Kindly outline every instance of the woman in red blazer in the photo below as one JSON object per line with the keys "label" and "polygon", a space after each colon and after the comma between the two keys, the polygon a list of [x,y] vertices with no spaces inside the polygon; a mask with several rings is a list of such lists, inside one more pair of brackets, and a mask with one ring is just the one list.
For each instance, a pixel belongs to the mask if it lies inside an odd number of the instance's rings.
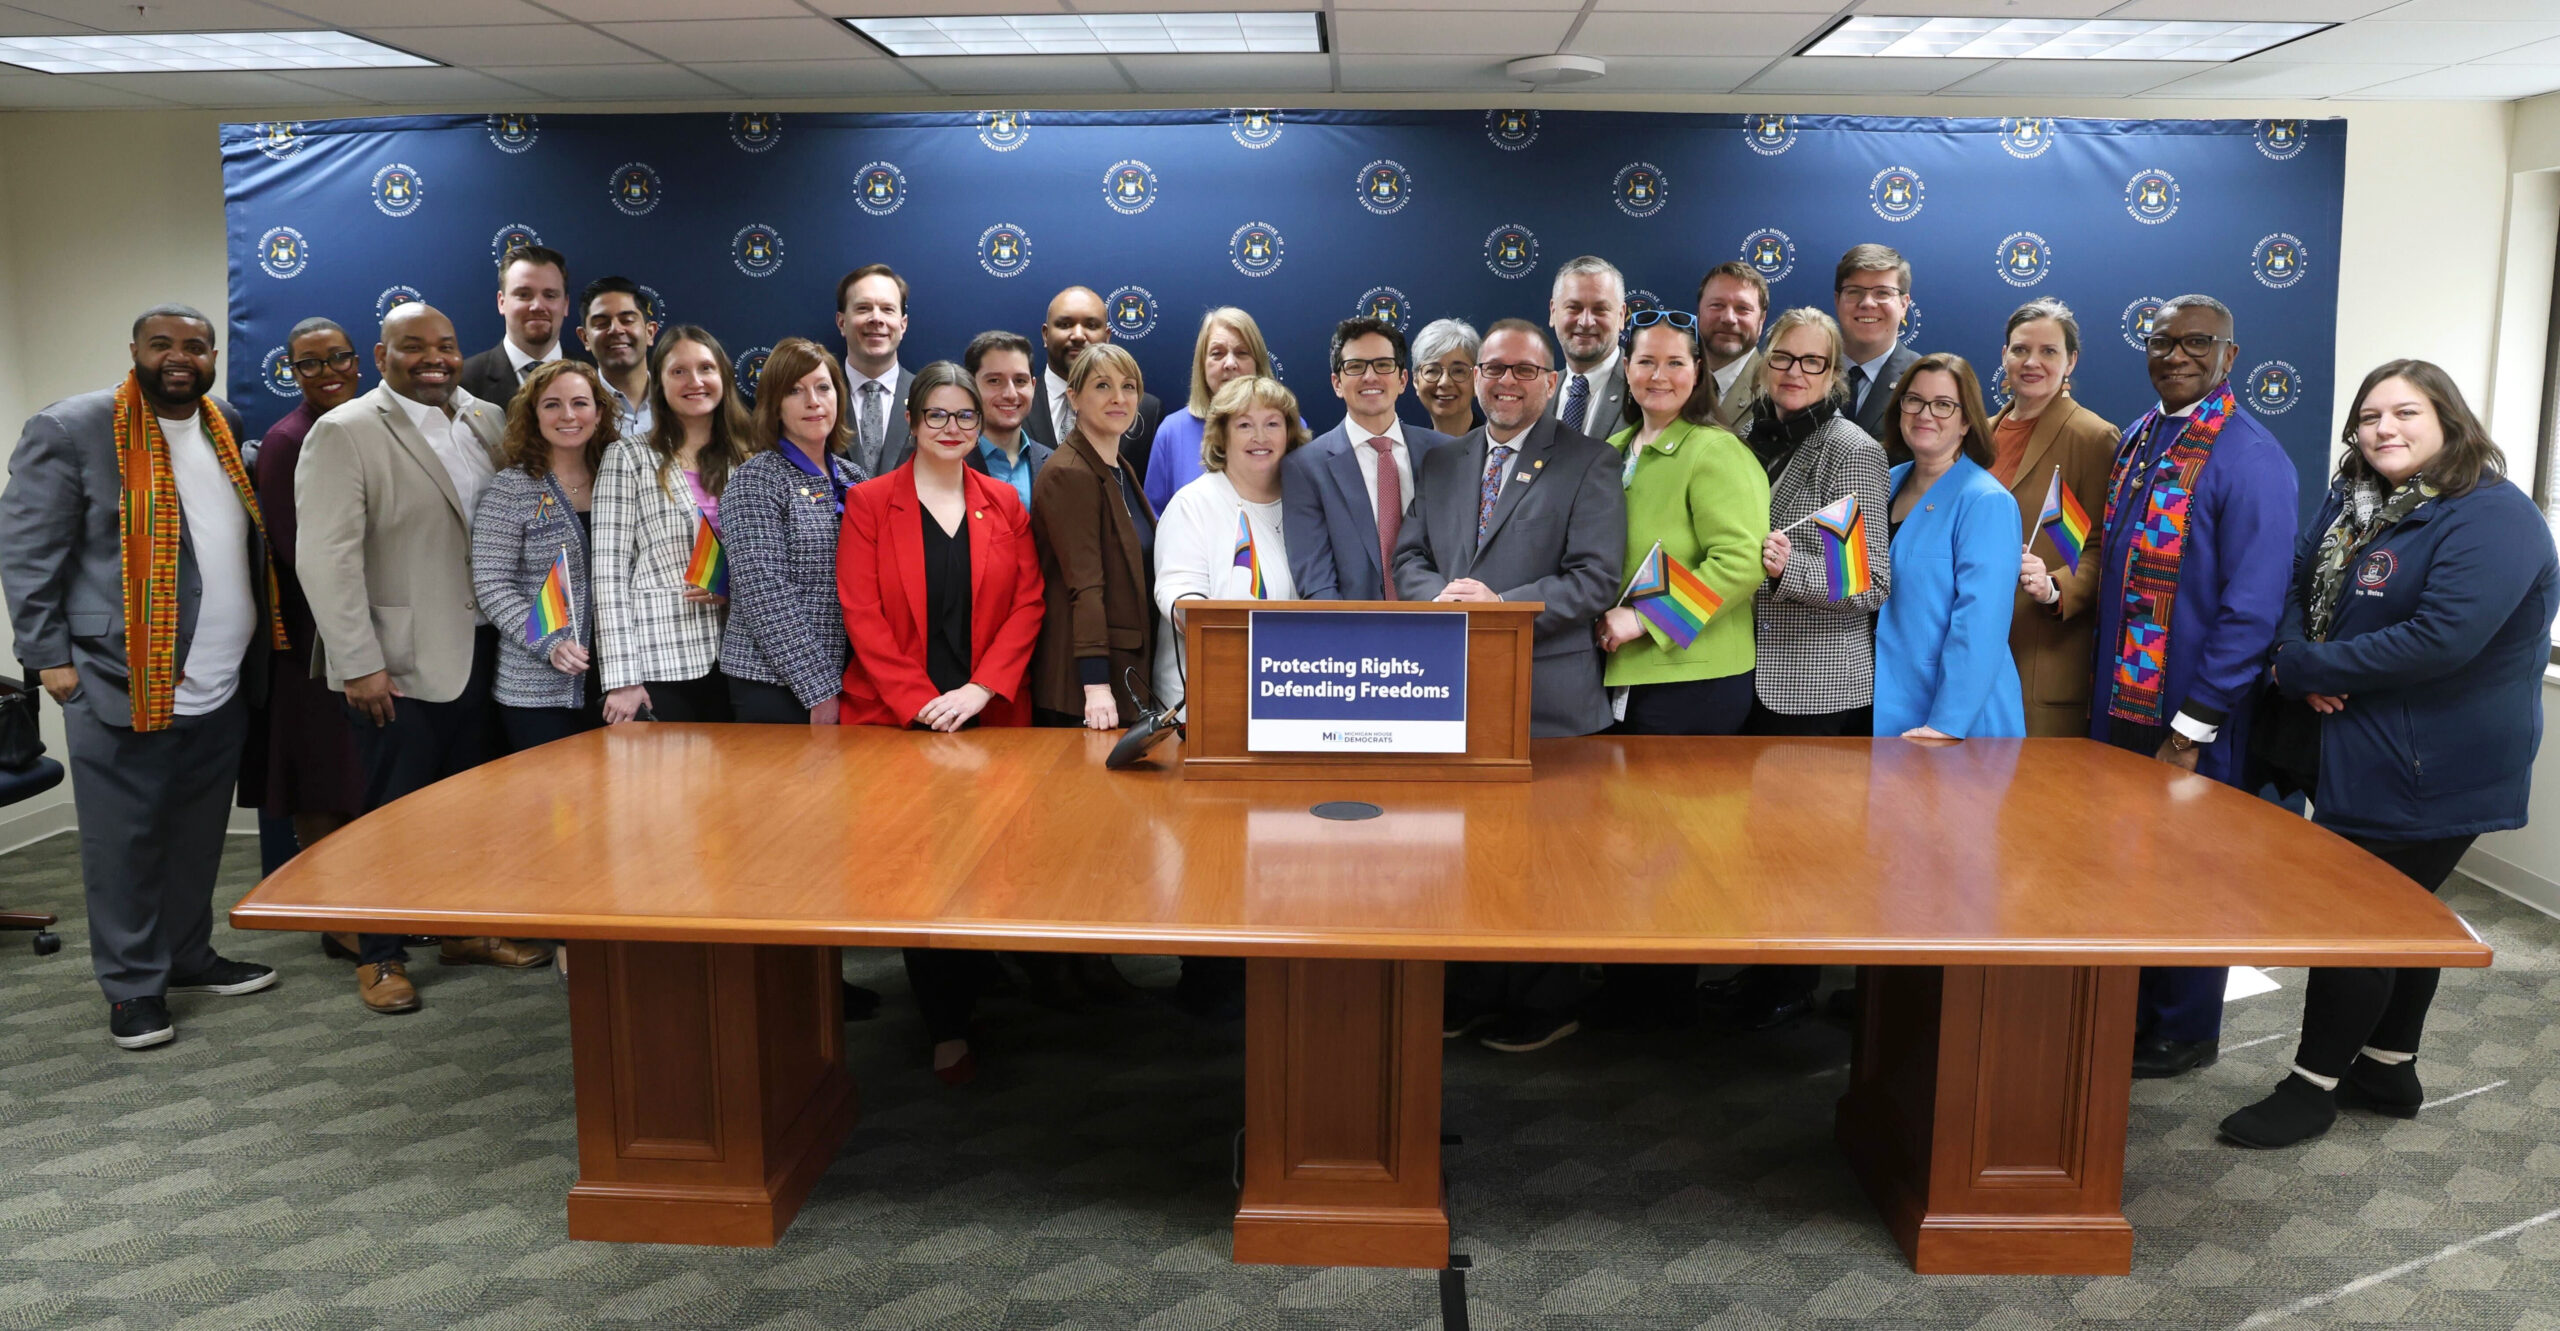
{"label": "woman in red blazer", "polygon": [[[949,732],[973,725],[1028,725],[1032,714],[1025,678],[1044,615],[1043,585],[1026,511],[1009,483],[972,471],[965,462],[978,446],[983,407],[969,375],[953,362],[935,362],[915,375],[906,411],[915,446],[909,463],[849,491],[838,549],[838,589],[852,648],[839,709],[839,723],[901,726]],[[975,1075],[965,1033],[991,954],[907,948],[906,968],[932,1040],[935,1075],[956,1086]]]}

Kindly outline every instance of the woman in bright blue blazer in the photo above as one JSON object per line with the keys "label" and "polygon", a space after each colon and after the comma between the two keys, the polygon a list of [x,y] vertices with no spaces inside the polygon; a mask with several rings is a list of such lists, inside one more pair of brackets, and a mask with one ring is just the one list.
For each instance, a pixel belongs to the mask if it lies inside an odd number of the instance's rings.
{"label": "woman in bright blue blazer", "polygon": [[1875,736],[1921,738],[2025,737],[2022,688],[2008,643],[2022,535],[2017,503],[1988,469],[1994,450],[1976,375],[1966,361],[1948,353],[1916,360],[1897,385],[1886,417],[1885,450],[1914,458],[1891,470],[1890,538],[1896,582],[1880,613],[1876,631]]}

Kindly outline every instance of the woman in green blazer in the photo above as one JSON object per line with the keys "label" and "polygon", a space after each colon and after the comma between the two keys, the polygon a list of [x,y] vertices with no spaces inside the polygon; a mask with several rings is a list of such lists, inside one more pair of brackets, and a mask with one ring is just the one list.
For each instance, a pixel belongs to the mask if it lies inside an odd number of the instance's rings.
{"label": "woman in green blazer", "polygon": [[[1609,657],[1605,675],[1624,734],[1727,735],[1739,733],[1754,696],[1753,594],[1765,577],[1759,554],[1769,531],[1770,486],[1762,466],[1733,434],[1711,423],[1716,404],[1712,377],[1703,370],[1696,320],[1684,311],[1647,310],[1636,314],[1621,337],[1628,387],[1623,428],[1608,440],[1620,453],[1628,513],[1627,575],[1636,580],[1658,541],[1666,570],[1674,563],[1705,587],[1705,596],[1690,598],[1713,610],[1685,648],[1659,620],[1623,603],[1605,612],[1595,630]],[[1668,571],[1674,585],[1685,581],[1679,571]]]}

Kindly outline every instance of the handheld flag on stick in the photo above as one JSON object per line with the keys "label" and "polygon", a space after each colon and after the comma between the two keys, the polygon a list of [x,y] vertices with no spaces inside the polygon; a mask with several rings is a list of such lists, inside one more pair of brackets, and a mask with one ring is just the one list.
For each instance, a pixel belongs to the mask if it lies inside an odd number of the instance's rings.
{"label": "handheld flag on stick", "polygon": [[574,622],[569,594],[570,576],[567,552],[565,546],[549,570],[533,601],[524,626],[525,643],[536,646],[552,633],[573,628]]}
{"label": "handheld flag on stick", "polygon": [[1820,534],[1829,600],[1845,600],[1867,591],[1871,582],[1863,511],[1854,492],[1811,515]]}
{"label": "handheld flag on stick", "polygon": [[2087,512],[2072,491],[2061,484],[2058,465],[2055,470],[2037,524],[2050,537],[2069,569],[2075,574],[2092,525]]}
{"label": "handheld flag on stick", "polygon": [[1268,593],[1263,573],[1260,567],[1257,548],[1249,519],[1240,511],[1237,538],[1232,562],[1234,567],[1250,570],[1250,592],[1253,599],[1267,599]]}
{"label": "handheld flag on stick", "polygon": [[1721,609],[1723,599],[1684,565],[1668,557],[1657,540],[1631,580],[1622,599],[1648,622],[1649,629],[1676,649],[1685,649],[1692,645],[1710,618]]}
{"label": "handheld flag on stick", "polygon": [[728,575],[724,543],[715,528],[706,520],[698,523],[696,537],[684,577],[687,585],[721,596],[728,595]]}

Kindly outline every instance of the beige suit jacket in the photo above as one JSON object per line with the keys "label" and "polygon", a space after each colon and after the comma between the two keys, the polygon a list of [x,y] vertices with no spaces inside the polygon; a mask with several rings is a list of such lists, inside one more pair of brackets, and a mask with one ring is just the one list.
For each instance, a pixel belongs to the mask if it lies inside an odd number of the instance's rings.
{"label": "beige suit jacket", "polygon": [[[387,386],[381,386],[321,416],[307,436],[294,474],[299,535],[294,562],[318,629],[313,672],[339,691],[347,681],[387,669],[399,694],[428,702],[453,701],[469,683],[479,611],[473,586],[468,525],[450,474]],[[498,407],[473,399],[455,417],[497,461],[504,419]]]}

